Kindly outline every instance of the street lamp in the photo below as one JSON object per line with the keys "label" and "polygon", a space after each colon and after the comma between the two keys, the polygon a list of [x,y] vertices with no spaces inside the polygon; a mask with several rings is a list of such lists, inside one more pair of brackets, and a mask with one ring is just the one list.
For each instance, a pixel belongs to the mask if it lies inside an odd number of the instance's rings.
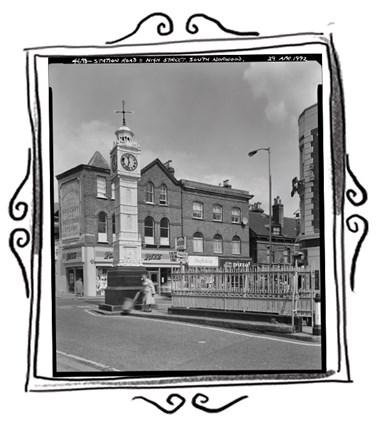
{"label": "street lamp", "polygon": [[258,152],[263,150],[268,152],[268,162],[269,184],[269,266],[271,269],[272,257],[272,189],[271,178],[270,157],[270,147],[266,148],[260,148],[252,151],[247,154],[251,157],[255,155]]}

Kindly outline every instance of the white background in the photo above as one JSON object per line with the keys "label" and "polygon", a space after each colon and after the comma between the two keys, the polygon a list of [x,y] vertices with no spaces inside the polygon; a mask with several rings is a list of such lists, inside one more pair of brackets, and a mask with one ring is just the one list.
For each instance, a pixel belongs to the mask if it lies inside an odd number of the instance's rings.
{"label": "white background", "polygon": [[[175,2],[133,2],[129,1],[83,2],[74,1],[52,2],[36,0],[32,2],[9,2],[2,6],[1,38],[2,44],[1,69],[2,193],[1,223],[7,228],[2,234],[2,291],[1,328],[2,332],[1,369],[3,377],[2,417],[12,425],[23,421],[43,425],[126,423],[132,421],[144,423],[151,421],[168,425],[183,422],[240,421],[254,425],[263,420],[267,424],[299,424],[316,425],[322,422],[364,422],[372,425],[377,417],[378,393],[376,386],[379,375],[378,312],[379,289],[377,243],[377,199],[379,82],[378,78],[377,13],[374,2],[362,1],[355,6],[337,1],[306,2],[302,1],[279,2],[239,1],[219,3],[209,1]],[[350,155],[350,165],[369,194],[369,202],[354,211],[369,219],[370,232],[363,245],[357,266],[356,291],[350,299],[348,318],[352,384],[321,384],[290,386],[264,386],[248,389],[226,388],[210,394],[209,407],[218,407],[248,392],[250,397],[221,414],[207,414],[193,408],[190,401],[198,390],[191,389],[180,392],[188,401],[175,415],[164,415],[158,409],[141,401],[130,401],[135,392],[126,390],[46,393],[24,393],[28,314],[29,303],[26,298],[20,269],[8,246],[9,231],[19,226],[30,227],[30,216],[20,223],[12,221],[8,214],[8,203],[25,175],[28,148],[32,144],[27,110],[24,48],[33,46],[102,44],[131,32],[139,21],[151,12],[165,12],[174,20],[177,38],[189,38],[184,29],[187,18],[194,13],[204,13],[217,19],[227,28],[242,31],[258,31],[263,35],[268,35],[306,31],[333,31],[341,63],[346,106],[347,150]],[[163,404],[171,391],[167,389],[159,394],[148,391],[138,392]],[[199,26],[211,31],[203,37],[224,36],[210,23],[199,21]],[[20,195],[19,200],[30,201],[31,179]],[[155,25],[146,22],[148,40]],[[347,255],[352,254],[352,245],[347,245]],[[29,262],[29,251],[23,258]]]}

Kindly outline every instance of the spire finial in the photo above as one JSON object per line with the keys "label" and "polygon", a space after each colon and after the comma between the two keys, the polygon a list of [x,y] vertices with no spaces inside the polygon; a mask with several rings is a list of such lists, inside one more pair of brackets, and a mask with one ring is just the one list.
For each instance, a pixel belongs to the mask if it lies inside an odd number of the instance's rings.
{"label": "spire finial", "polygon": [[118,113],[122,113],[123,115],[123,124],[121,125],[126,126],[125,114],[127,113],[131,113],[132,115],[133,111],[125,111],[125,102],[126,101],[122,100],[122,108],[121,112],[120,110],[116,110],[113,112]]}

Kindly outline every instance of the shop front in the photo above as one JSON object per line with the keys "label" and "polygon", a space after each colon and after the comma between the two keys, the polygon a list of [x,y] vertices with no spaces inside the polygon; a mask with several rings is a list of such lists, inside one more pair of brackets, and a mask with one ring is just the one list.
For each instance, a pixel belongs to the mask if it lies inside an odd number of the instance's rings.
{"label": "shop front", "polygon": [[244,258],[224,257],[220,257],[219,260],[219,268],[223,270],[229,271],[234,270],[234,271],[239,270],[244,270],[248,269],[252,267],[252,258]]}
{"label": "shop front", "polygon": [[83,281],[84,277],[84,273],[83,269],[84,265],[83,260],[82,247],[78,247],[76,248],[62,249],[62,264],[64,268],[64,272],[66,279],[66,284],[65,293],[75,293],[75,283],[79,278]]}
{"label": "shop front", "polygon": [[218,257],[216,256],[199,256],[189,255],[188,258],[188,266],[189,268],[201,271],[204,270],[214,270],[218,269],[219,263]]}
{"label": "shop front", "polygon": [[96,279],[96,296],[103,296],[105,290],[107,286],[108,273],[109,269],[113,267],[113,248],[107,247],[95,247],[95,257]]}
{"label": "shop front", "polygon": [[172,273],[179,272],[181,265],[181,260],[179,259],[175,250],[166,250],[144,249],[142,251],[142,264],[146,267],[149,277],[153,282],[159,294],[166,293],[170,293]]}

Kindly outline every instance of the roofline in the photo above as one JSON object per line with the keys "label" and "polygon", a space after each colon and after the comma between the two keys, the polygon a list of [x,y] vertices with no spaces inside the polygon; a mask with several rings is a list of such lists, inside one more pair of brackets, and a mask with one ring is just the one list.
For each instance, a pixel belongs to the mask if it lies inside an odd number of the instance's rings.
{"label": "roofline", "polygon": [[314,108],[314,107],[318,106],[318,103],[316,103],[312,105],[303,110],[303,112],[299,115],[298,122],[298,124],[301,118],[306,112],[307,111],[310,109]]}
{"label": "roofline", "polygon": [[82,170],[91,170],[109,174],[111,173],[110,169],[102,168],[99,167],[82,164],[79,165],[60,174],[55,176],[57,180],[68,176],[71,174],[76,173]]}
{"label": "roofline", "polygon": [[147,171],[155,165],[158,165],[167,176],[177,185],[181,185],[179,181],[177,180],[173,174],[168,171],[168,170],[161,161],[161,160],[157,158],[143,168],[141,171],[141,175]]}
{"label": "roofline", "polygon": [[[244,199],[249,200],[255,196],[253,195],[252,195],[247,192],[248,193],[235,192],[227,193],[229,192],[224,192],[216,191],[211,188],[210,189],[204,188],[197,188],[186,186],[186,184],[181,180],[180,182],[182,186],[185,191],[194,192],[205,194],[209,194],[213,195],[217,194],[219,195],[223,195],[230,198],[240,199]],[[232,191],[239,191],[241,190],[236,190],[232,189]],[[216,186],[214,187],[218,188],[220,187]],[[197,183],[199,182],[191,181]]]}

